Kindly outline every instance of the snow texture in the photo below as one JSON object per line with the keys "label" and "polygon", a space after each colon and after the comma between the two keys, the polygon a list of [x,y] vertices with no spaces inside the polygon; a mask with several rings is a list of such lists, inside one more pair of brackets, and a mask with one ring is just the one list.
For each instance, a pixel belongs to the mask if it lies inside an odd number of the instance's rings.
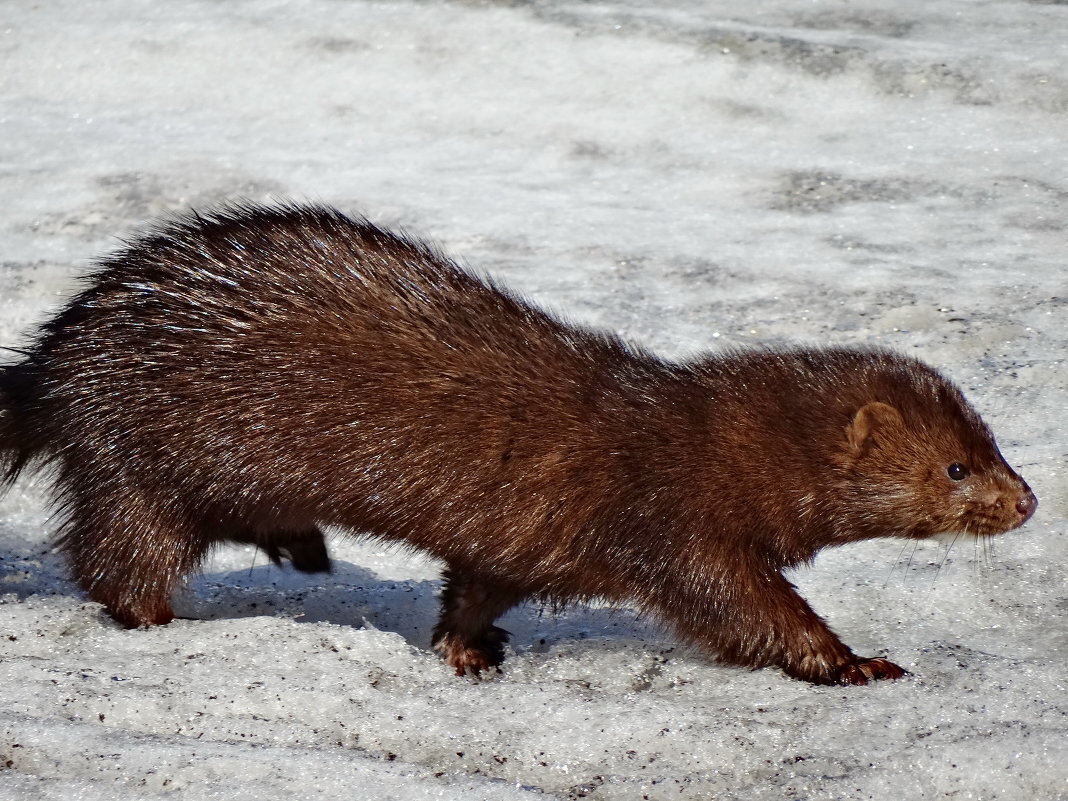
{"label": "snow texture", "polygon": [[67,580],[61,558],[51,550],[45,479],[23,479],[0,505],[0,799],[288,798],[343,799],[1068,799],[1068,507],[1065,356],[1068,351],[1068,6],[1061,0],[763,0],[470,1],[180,0],[164,3],[55,0],[0,5],[0,345],[17,346],[70,295],[76,276],[149,217],[236,198],[316,199],[434,239],[449,252],[574,319],[616,330],[669,355],[757,343],[881,343],[922,357],[955,378],[994,428],[1007,458],[1028,479],[1042,503],[1034,520],[986,549],[878,541],[827,552],[795,578],[805,595],[859,654],[886,654],[914,675],[868,687],[814,688],[772,671],[723,668],[626,609],[519,607],[502,621],[515,636],[503,674],[482,683],[454,677],[429,649],[440,571],[428,560],[334,533],[335,574],[324,580],[278,570],[250,548],[223,550],[177,600],[185,619],[151,631],[122,631]]}

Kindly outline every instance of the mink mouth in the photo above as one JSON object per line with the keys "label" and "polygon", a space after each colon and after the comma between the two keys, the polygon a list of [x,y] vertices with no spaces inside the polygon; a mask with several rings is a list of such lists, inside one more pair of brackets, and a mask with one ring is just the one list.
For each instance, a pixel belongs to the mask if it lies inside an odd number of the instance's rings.
{"label": "mink mouth", "polygon": [[947,528],[929,537],[945,541],[956,540],[965,537],[976,539],[1000,536],[1019,527],[1020,523],[1014,524],[993,517],[973,516],[965,522]]}
{"label": "mink mouth", "polygon": [[962,541],[968,541],[975,542],[990,539],[999,535],[992,533],[982,533],[970,530],[968,531],[946,531],[931,536],[926,539],[928,539],[950,547]]}

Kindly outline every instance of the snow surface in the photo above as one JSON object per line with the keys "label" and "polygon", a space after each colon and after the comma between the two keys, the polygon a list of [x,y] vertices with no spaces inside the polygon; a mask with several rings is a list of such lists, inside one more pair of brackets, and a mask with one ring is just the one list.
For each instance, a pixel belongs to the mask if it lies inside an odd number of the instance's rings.
{"label": "snow surface", "polygon": [[889,655],[914,675],[864,688],[813,688],[770,670],[751,672],[718,666],[625,609],[519,607],[502,621],[516,635],[503,674],[484,683],[455,678],[428,648],[439,568],[419,557],[336,536],[334,576],[309,578],[276,569],[250,548],[224,550],[178,600],[186,619],[151,631],[123,631],[78,593],[51,548],[44,481],[32,476],[15,486],[0,508],[0,799],[248,798],[387,799],[1068,799],[1068,484],[1065,471],[1068,328],[1068,6],[1061,0],[761,0],[426,2],[7,0],[0,12],[0,343],[15,346],[70,293],[76,275],[149,216],[235,198],[315,198],[421,234],[571,318],[615,329],[670,355],[754,343],[880,343],[922,356],[962,383],[1042,502],[1035,520],[986,549],[878,541],[828,552],[796,578],[804,593],[858,653]]}

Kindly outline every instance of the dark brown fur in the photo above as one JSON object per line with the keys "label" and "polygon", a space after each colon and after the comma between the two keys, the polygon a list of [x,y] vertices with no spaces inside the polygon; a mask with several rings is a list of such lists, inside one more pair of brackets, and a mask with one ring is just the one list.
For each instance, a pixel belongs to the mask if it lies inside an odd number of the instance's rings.
{"label": "dark brown fur", "polygon": [[[1035,509],[1034,495],[1003,460],[988,429],[953,384],[917,360],[880,350],[757,350],[671,363],[607,335],[563,323],[455,265],[427,246],[320,207],[234,208],[167,224],[102,262],[83,292],[41,332],[27,359],[0,370],[0,444],[12,477],[32,457],[52,462],[65,522],[61,542],[79,584],[126,626],[171,621],[170,591],[224,539],[258,544],[278,563],[284,556],[306,571],[329,569],[320,525],[333,524],[426,549],[449,565],[435,645],[460,673],[499,664],[506,634],[492,624],[505,610],[531,596],[563,601],[598,598],[635,603],[727,663],[751,667],[773,665],[808,681],[862,683],[904,672],[888,661],[855,656],[799,596],[780,571],[813,558],[821,548],[876,537],[922,538],[948,531],[994,536],[1021,525]],[[957,462],[968,472],[955,480],[946,473]]]}

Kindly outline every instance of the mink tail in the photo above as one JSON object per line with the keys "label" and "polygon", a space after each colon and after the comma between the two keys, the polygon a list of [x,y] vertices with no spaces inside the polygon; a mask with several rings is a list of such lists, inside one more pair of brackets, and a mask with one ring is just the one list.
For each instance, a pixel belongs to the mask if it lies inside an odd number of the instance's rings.
{"label": "mink tail", "polygon": [[21,471],[34,455],[33,448],[29,446],[26,438],[25,415],[24,408],[31,382],[29,366],[26,362],[20,364],[0,366],[0,491],[15,481]]}

